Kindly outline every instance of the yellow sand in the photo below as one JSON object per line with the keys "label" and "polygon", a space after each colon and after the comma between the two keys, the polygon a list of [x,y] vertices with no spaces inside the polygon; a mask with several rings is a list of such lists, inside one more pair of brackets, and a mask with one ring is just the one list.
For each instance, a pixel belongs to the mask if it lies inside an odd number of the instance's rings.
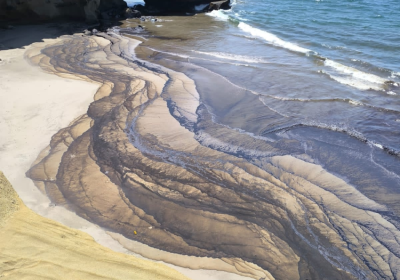
{"label": "yellow sand", "polygon": [[0,173],[0,278],[5,279],[127,279],[144,279],[189,279],[165,265],[114,252],[98,244],[87,234],[77,230],[71,229],[51,220],[39,216],[25,206],[1,171]]}

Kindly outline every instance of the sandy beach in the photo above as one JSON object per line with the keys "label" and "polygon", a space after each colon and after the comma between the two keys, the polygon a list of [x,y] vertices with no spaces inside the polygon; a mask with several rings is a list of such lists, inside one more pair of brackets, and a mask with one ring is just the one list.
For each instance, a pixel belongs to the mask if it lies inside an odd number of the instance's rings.
{"label": "sandy beach", "polygon": [[[66,126],[76,118],[86,112],[88,105],[92,102],[99,85],[82,81],[62,78],[44,72],[30,64],[24,58],[25,48],[1,51],[0,73],[2,78],[0,82],[0,105],[2,112],[0,124],[2,135],[0,139],[1,153],[1,168],[23,201],[30,209],[43,216],[56,220],[74,228],[78,228],[90,232],[96,237],[96,231],[99,239],[102,235],[96,226],[92,225],[74,214],[51,204],[50,200],[43,194],[25,174],[42,150],[47,147],[52,136],[60,129]],[[47,28],[42,28],[38,35],[51,37],[54,35],[46,33]],[[23,30],[22,35],[29,34],[32,30]]]}
{"label": "sandy beach", "polygon": [[[102,83],[85,81],[73,76],[60,77],[56,75],[47,73],[27,60],[24,56],[27,49],[31,50],[39,50],[48,44],[57,44],[61,39],[45,39],[56,36],[57,30],[44,26],[40,28],[35,28],[36,34],[34,38],[25,38],[33,32],[32,28],[24,27],[8,34],[5,40],[10,46],[16,45],[20,46],[29,41],[41,41],[37,38],[43,37],[43,42],[34,43],[21,48],[0,51],[0,109],[3,113],[0,117],[0,130],[2,134],[0,141],[0,152],[1,164],[0,168],[8,178],[24,204],[39,215],[61,223],[69,227],[83,231],[89,234],[99,243],[115,251],[161,261],[194,280],[206,279],[250,279],[236,274],[238,271],[235,267],[224,262],[207,258],[188,259],[152,248],[143,249],[141,244],[122,246],[121,243],[128,243],[120,237],[111,238],[109,233],[63,207],[51,202],[45,194],[25,174],[36,160],[39,154],[46,154],[51,137],[61,129],[68,126],[86,113],[89,105],[94,99],[103,97],[101,90],[95,95]],[[49,165],[56,172],[59,164],[56,162]],[[66,260],[76,258],[76,256],[67,256],[59,262]],[[202,268],[209,268],[214,270],[202,270]],[[15,256],[19,254],[16,249]],[[23,39],[19,39],[16,33]],[[24,210],[25,215],[28,210]]]}

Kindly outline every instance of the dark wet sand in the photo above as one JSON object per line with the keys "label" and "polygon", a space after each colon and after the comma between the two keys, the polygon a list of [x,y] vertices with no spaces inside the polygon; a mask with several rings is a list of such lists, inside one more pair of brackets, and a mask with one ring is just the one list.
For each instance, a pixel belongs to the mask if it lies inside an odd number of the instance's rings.
{"label": "dark wet sand", "polygon": [[[66,36],[60,44],[48,45],[40,51],[27,52],[25,57],[45,70],[55,74],[103,83],[87,113],[53,136],[49,149],[41,154],[35,164],[27,174],[53,201],[75,211],[81,216],[113,232],[162,250],[183,255],[218,258],[228,263],[233,261],[241,274],[258,279],[387,279],[400,278],[400,236],[395,215],[390,212],[399,210],[390,208],[389,198],[374,193],[375,173],[356,176],[360,181],[363,175],[366,182],[361,189],[322,168],[315,159],[323,156],[334,158],[336,150],[324,150],[323,145],[317,146],[314,159],[305,153],[301,142],[288,138],[269,138],[268,131],[276,128],[277,123],[287,126],[293,120],[266,108],[254,92],[238,87],[221,76],[181,59],[153,51],[147,47],[185,38],[151,38],[136,49],[137,58],[132,54],[140,41],[115,34],[102,33],[95,37]],[[332,162],[329,168],[339,163]]]}

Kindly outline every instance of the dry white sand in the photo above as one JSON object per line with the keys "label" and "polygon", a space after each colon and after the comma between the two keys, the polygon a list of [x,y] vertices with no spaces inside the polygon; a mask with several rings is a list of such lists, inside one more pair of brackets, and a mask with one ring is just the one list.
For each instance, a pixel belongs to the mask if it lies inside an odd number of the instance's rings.
{"label": "dry white sand", "polygon": [[57,76],[45,73],[39,68],[30,65],[23,59],[24,49],[1,50],[0,56],[2,60],[0,66],[0,168],[5,174],[25,204],[40,215],[56,220],[75,228],[88,229],[94,226],[61,207],[50,207],[50,200],[38,190],[30,179],[26,177],[25,173],[30,167],[42,149],[48,145],[51,138],[58,130],[66,126],[76,117],[85,113],[99,85],[76,80],[63,79]]}
{"label": "dry white sand", "polygon": [[[0,50],[0,168],[5,174],[24,203],[31,209],[42,216],[60,222],[65,225],[88,233],[100,244],[118,252],[131,253],[125,248],[112,238],[101,228],[79,217],[74,213],[58,206],[51,206],[49,199],[38,190],[33,183],[25,174],[38,155],[49,143],[52,136],[59,130],[65,127],[77,117],[86,113],[89,104],[93,101],[93,96],[100,85],[83,81],[66,79],[43,72],[40,68],[30,65],[23,57],[25,49]],[[185,275],[195,280],[206,279],[216,280],[221,279],[239,280],[240,279],[251,279],[231,273],[212,270],[193,270],[170,265]],[[49,41],[54,42],[55,38]]]}

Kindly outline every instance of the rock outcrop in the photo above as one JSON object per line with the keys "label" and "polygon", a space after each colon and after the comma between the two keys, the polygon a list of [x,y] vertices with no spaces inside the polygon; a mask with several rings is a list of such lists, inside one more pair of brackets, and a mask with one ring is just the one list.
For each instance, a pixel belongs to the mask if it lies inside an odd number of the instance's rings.
{"label": "rock outcrop", "polygon": [[46,20],[60,18],[69,18],[84,19],[89,22],[96,22],[100,19],[106,17],[118,18],[123,16],[127,7],[126,1],[120,0],[88,0],[84,1],[78,0],[0,0],[0,22],[13,21],[17,20],[18,21],[29,22],[41,20]]}
{"label": "rock outcrop", "polygon": [[207,8],[208,11],[210,11],[222,9],[229,9],[230,7],[230,0],[225,0],[221,1],[211,2]]}
{"label": "rock outcrop", "polygon": [[[217,1],[203,0],[171,0],[167,1],[163,0],[144,0],[145,4],[145,8],[152,13],[166,14],[173,13],[197,12],[202,11],[208,11],[218,9],[230,9],[230,0]],[[201,8],[199,11],[199,6]]]}
{"label": "rock outcrop", "polygon": [[49,20],[53,19],[66,18],[83,19],[91,23],[98,22],[101,18],[105,20],[123,18],[140,17],[141,13],[148,14],[164,14],[194,12],[199,12],[198,7],[202,7],[202,11],[209,11],[217,9],[229,9],[230,5],[230,0],[217,1],[203,0],[145,0],[145,6],[138,6],[137,10],[127,9],[127,3],[122,0],[88,0],[84,1],[80,0],[0,0],[0,25],[12,21],[18,21],[28,23],[35,21]]}
{"label": "rock outcrop", "polygon": [[127,8],[125,12],[125,17],[128,18],[139,18],[141,17],[141,13],[140,11],[129,8]]}

